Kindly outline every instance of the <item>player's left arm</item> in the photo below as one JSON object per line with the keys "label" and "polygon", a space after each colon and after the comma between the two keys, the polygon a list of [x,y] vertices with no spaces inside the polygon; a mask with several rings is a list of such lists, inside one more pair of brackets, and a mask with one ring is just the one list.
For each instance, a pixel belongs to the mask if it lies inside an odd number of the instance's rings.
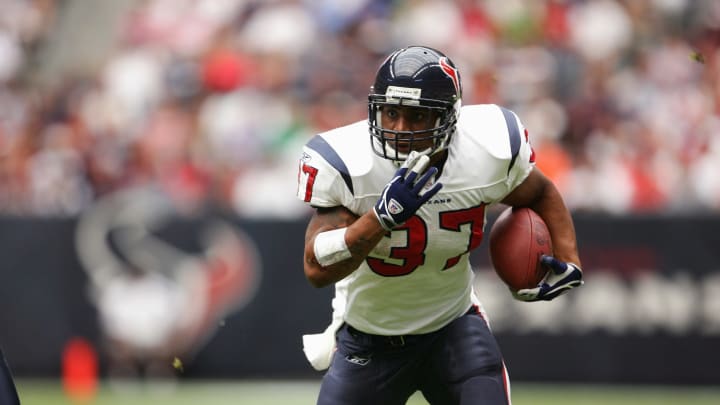
{"label": "player's left arm", "polygon": [[526,178],[509,194],[501,202],[511,206],[528,207],[537,212],[547,225],[553,244],[553,257],[547,256],[542,257],[543,264],[549,268],[548,274],[538,287],[526,290],[520,290],[515,294],[516,298],[527,301],[550,300],[567,291],[582,284],[582,270],[577,245],[575,229],[571,215],[564,202],[560,193],[553,183],[535,166]]}
{"label": "player's left arm", "polygon": [[553,183],[535,166],[524,181],[502,200],[503,203],[511,206],[532,208],[545,222],[552,238],[554,255],[557,259],[574,263],[580,267],[580,261],[577,246],[575,229],[571,215],[564,202],[560,193]]}

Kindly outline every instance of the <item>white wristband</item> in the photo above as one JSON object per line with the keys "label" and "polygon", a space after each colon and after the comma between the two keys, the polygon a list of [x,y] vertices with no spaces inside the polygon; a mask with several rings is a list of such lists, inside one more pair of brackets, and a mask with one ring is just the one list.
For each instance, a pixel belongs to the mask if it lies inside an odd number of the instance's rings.
{"label": "white wristband", "polygon": [[334,230],[322,232],[316,235],[314,243],[314,251],[316,259],[321,266],[328,266],[350,258],[352,255],[348,249],[345,240],[345,235],[347,228],[343,228],[335,229]]}

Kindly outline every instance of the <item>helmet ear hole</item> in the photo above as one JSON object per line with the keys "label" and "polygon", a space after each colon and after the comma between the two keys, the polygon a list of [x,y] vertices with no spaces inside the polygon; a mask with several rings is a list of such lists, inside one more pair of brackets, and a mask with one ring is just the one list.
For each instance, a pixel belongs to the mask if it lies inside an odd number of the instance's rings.
{"label": "helmet ear hole", "polygon": [[[409,139],[410,146],[420,144],[429,140],[433,140],[429,153],[436,153],[447,148],[454,131],[460,112],[461,88],[460,76],[453,62],[442,53],[429,47],[413,46],[395,51],[382,63],[377,72],[375,80],[369,95],[368,121],[373,149],[377,155],[390,160],[404,161],[408,153],[402,153],[391,146],[395,143],[388,138],[386,134],[393,134],[395,139],[401,136]],[[426,108],[429,113],[438,113],[439,117],[431,128],[421,131],[394,131],[382,128],[382,105],[407,105],[416,108]]]}

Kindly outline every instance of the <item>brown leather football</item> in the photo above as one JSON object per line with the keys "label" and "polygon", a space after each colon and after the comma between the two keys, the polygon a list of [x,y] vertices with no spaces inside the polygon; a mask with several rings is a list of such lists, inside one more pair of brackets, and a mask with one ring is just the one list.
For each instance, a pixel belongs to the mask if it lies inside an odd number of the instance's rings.
{"label": "brown leather football", "polygon": [[529,208],[515,208],[509,207],[500,214],[491,228],[489,239],[489,248],[490,258],[496,272],[503,281],[514,291],[521,289],[536,287],[548,271],[540,262],[541,255],[552,255],[552,243],[548,229],[541,217]]}

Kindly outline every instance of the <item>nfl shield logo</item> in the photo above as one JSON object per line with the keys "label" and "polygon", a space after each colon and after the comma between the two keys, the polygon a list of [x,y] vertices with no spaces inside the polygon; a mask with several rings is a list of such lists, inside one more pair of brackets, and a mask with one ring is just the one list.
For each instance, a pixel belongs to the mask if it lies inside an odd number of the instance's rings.
{"label": "nfl shield logo", "polygon": [[391,199],[388,204],[388,210],[391,215],[395,215],[400,213],[404,210],[403,206],[394,199]]}

